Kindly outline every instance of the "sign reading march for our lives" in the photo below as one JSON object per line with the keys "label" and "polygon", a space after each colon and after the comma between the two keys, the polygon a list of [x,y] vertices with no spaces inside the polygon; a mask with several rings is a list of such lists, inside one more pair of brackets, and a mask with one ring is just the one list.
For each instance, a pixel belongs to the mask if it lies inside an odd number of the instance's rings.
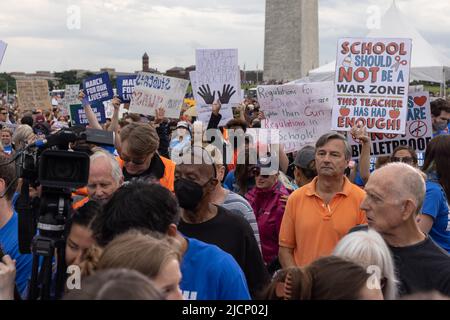
{"label": "sign reading march for our lives", "polygon": [[222,117],[219,125],[224,125],[233,118],[232,107],[238,105],[242,100],[240,69],[238,63],[238,49],[196,49],[196,71],[190,73],[190,76],[194,97],[197,103],[197,111],[199,115],[199,120],[205,123],[208,123],[211,113],[213,102],[218,100],[221,104],[221,108],[220,113]]}
{"label": "sign reading march for our lives", "polygon": [[[89,123],[86,114],[82,105],[83,104],[72,104],[74,105],[70,105],[70,114],[72,125],[88,125]],[[101,124],[106,122],[106,118],[104,105],[101,103],[96,103],[92,105],[91,106],[91,107],[97,118],[97,119]]]}
{"label": "sign reading march for our lives", "polygon": [[117,89],[117,93],[122,103],[129,103],[131,100],[131,96],[134,90],[137,75],[127,75],[125,76],[118,76],[116,80]]}
{"label": "sign reading march for our lives", "polygon": [[83,84],[84,92],[89,103],[97,102],[101,102],[113,99],[113,89],[109,78],[109,74],[105,71],[104,73],[98,74],[83,80]]}
{"label": "sign reading march for our lives", "polygon": [[[381,133],[371,133],[371,154],[373,157],[390,156],[395,148],[400,145],[410,146],[419,154],[425,152],[427,146],[432,137],[432,123],[430,109],[430,101],[428,92],[410,92],[407,105],[407,115],[406,130],[405,135]],[[352,158],[357,159],[361,151],[361,146],[350,134],[348,140],[351,145],[352,151]]]}
{"label": "sign reading march for our lives", "polygon": [[336,63],[335,84],[332,119],[332,129],[339,131],[350,131],[355,124],[365,125],[368,132],[375,132],[393,134],[404,134],[406,129],[407,110],[409,79],[411,55],[411,39],[348,38],[339,39]]}
{"label": "sign reading march for our lives", "polygon": [[3,42],[5,41],[0,40],[0,65],[1,65],[4,55],[5,52],[7,47],[7,43]]}
{"label": "sign reading march for our lives", "polygon": [[141,72],[137,75],[135,88],[132,94],[129,110],[131,113],[135,113],[154,116],[155,114],[155,110],[161,107],[165,109],[165,117],[179,119],[181,108],[189,82],[188,80],[164,76],[165,75],[154,74]]}
{"label": "sign reading march for our lives", "polygon": [[333,82],[323,82],[321,83],[311,83],[303,84],[258,86],[257,91],[258,101],[266,116],[266,120],[262,122],[261,127],[267,129],[279,129],[279,140],[284,146],[286,152],[292,152],[300,149],[304,146],[314,144],[320,136],[330,131],[331,123],[331,104],[333,96]]}

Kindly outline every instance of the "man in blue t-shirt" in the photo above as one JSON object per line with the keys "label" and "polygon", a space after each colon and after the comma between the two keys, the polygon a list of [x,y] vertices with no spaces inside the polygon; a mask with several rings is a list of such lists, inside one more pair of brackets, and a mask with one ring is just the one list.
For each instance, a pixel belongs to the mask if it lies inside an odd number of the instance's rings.
{"label": "man in blue t-shirt", "polygon": [[16,284],[20,293],[23,293],[27,285],[28,279],[30,278],[32,267],[32,254],[22,254],[19,252],[18,215],[14,210],[12,204],[12,199],[17,186],[17,182],[13,183],[15,176],[15,168],[13,163],[5,164],[11,160],[4,156],[0,156],[0,244],[4,253],[8,255],[13,259],[16,260]]}
{"label": "man in blue t-shirt", "polygon": [[184,254],[181,266],[182,280],[180,284],[184,299],[189,300],[250,300],[250,295],[243,272],[233,257],[216,246],[208,244],[192,238],[185,238],[187,241],[187,249]]}
{"label": "man in blue t-shirt", "polygon": [[186,238],[177,231],[177,225],[180,218],[179,208],[176,200],[171,192],[159,184],[150,184],[140,181],[134,181],[123,185],[117,190],[94,221],[92,226],[95,238],[100,246],[106,246],[114,237],[131,229],[148,230],[165,234],[175,239],[181,244],[182,262],[180,267],[182,275],[180,286],[184,297],[191,300],[249,300],[250,296],[244,274],[240,267],[232,256],[215,246],[190,238]]}

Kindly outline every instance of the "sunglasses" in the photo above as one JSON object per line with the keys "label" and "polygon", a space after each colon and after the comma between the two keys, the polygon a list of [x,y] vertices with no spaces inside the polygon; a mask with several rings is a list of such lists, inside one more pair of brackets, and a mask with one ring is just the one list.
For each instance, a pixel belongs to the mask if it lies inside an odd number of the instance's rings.
{"label": "sunglasses", "polygon": [[2,115],[8,115],[8,113],[6,112],[1,112]]}
{"label": "sunglasses", "polygon": [[121,156],[121,159],[125,162],[123,163],[128,163],[130,162],[136,165],[141,165],[145,163],[148,158],[148,156],[144,158],[138,159],[134,159],[126,157]]}
{"label": "sunglasses", "polygon": [[268,178],[272,175],[261,175],[261,169],[259,168],[254,168],[253,167],[252,172],[255,177],[261,176],[263,178]]}
{"label": "sunglasses", "polygon": [[393,157],[391,158],[392,162],[397,162],[408,163],[412,163],[414,162],[414,158],[410,157]]}

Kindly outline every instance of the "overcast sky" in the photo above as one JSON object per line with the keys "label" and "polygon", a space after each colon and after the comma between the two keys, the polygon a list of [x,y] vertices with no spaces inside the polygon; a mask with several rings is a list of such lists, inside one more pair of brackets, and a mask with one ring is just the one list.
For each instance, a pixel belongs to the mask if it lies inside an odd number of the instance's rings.
{"label": "overcast sky", "polygon": [[[104,67],[114,68],[118,71],[131,72],[141,69],[141,55],[146,51],[150,57],[150,66],[162,71],[175,66],[185,67],[195,63],[194,49],[199,48],[239,48],[239,64],[248,70],[263,67],[265,0],[20,0],[12,1],[0,0],[2,4],[0,12],[0,40],[7,42],[8,46],[0,72],[22,71],[33,72],[37,70],[58,71],[73,69],[89,69],[94,71]],[[368,31],[366,26],[368,6],[378,5],[381,13],[387,10],[393,0],[319,0],[320,65],[335,59],[336,40],[342,36],[364,36]],[[397,0],[398,6],[428,41],[450,59],[450,0]],[[74,10],[80,9],[80,24],[78,29]]]}

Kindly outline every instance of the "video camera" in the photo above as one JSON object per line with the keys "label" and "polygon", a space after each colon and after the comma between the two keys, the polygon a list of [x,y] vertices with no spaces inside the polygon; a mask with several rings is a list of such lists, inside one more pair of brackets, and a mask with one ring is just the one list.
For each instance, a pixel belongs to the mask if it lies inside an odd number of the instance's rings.
{"label": "video camera", "polygon": [[[16,155],[16,175],[22,179],[21,193],[16,203],[16,209],[19,215],[19,249],[21,253],[33,253],[33,270],[29,287],[29,299],[49,299],[51,290],[55,289],[55,297],[59,298],[64,291],[65,265],[65,228],[67,220],[70,215],[72,190],[86,186],[88,182],[90,162],[87,145],[114,146],[113,132],[86,128],[64,129],[52,135],[47,136],[45,140],[39,140],[29,145]],[[41,197],[31,199],[29,193],[29,186],[35,187],[42,186]],[[54,257],[57,257],[56,287],[51,286]],[[40,263],[39,257],[45,258]],[[68,151],[70,146],[73,151]]]}

